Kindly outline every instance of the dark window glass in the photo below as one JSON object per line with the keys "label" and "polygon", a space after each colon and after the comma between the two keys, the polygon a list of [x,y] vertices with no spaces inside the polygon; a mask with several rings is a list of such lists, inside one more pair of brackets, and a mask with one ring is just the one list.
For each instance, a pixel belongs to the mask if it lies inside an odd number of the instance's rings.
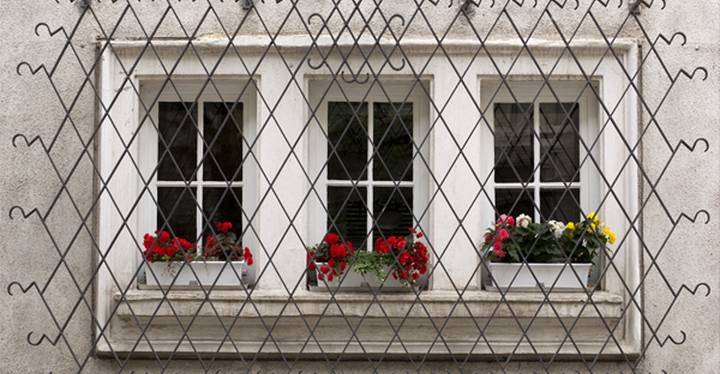
{"label": "dark window glass", "polygon": [[[242,140],[243,110],[242,103],[233,103],[209,102],[204,104],[204,164],[203,179],[210,181],[225,181],[229,180],[238,181],[242,180],[242,154],[243,144]],[[208,146],[211,147],[208,153]]]}
{"label": "dark window glass", "polygon": [[160,230],[164,230],[170,232],[176,236],[192,241],[196,240],[196,216],[197,206],[195,196],[196,192],[194,188],[190,189],[182,188],[158,188],[158,202],[157,223],[156,227]]}
{"label": "dark window glass", "polygon": [[241,208],[242,196],[242,188],[215,188],[205,187],[203,190],[203,207],[205,216],[203,218],[203,230],[206,235],[211,232],[210,227],[215,230],[215,223],[222,222],[231,222],[233,225],[233,230],[239,237],[242,232],[242,212]]}
{"label": "dark window glass", "polygon": [[368,144],[367,138],[368,108],[367,103],[349,102],[328,102],[328,178],[338,180],[351,180],[366,179],[366,166],[368,162]]}
{"label": "dark window glass", "polygon": [[500,214],[506,214],[514,216],[521,214],[525,214],[533,217],[534,206],[533,203],[533,189],[496,189],[495,194],[495,201],[497,212]]}
{"label": "dark window glass", "polygon": [[376,187],[374,190],[374,205],[373,209],[374,215],[373,240],[379,237],[387,237],[392,235],[405,236],[409,234],[408,228],[413,226],[413,216],[412,212],[413,196],[413,191],[411,187],[405,188],[384,187],[382,188]]}
{"label": "dark window glass", "polygon": [[412,159],[413,155],[413,108],[412,103],[376,103],[373,105],[374,129],[373,139],[376,149],[373,167],[374,179],[379,180],[412,181],[413,177]]}
{"label": "dark window glass", "polygon": [[160,102],[158,108],[159,112],[158,117],[159,136],[158,145],[158,180],[169,181],[193,180],[196,167],[197,135],[197,108],[195,103],[169,102]]}
{"label": "dark window glass", "polygon": [[579,181],[579,138],[578,134],[579,128],[579,109],[577,103],[541,103],[539,107],[541,137],[540,141],[541,167],[541,181],[548,182],[564,182]]}
{"label": "dark window glass", "polygon": [[575,221],[580,218],[580,191],[577,189],[563,190],[565,189],[555,190],[547,190],[541,190],[540,196],[541,200],[541,215],[544,220],[556,220],[565,222],[570,221]]}
{"label": "dark window glass", "polygon": [[494,105],[494,122],[495,178],[495,182],[527,182],[533,180],[533,148],[533,103],[499,103]]}
{"label": "dark window glass", "polygon": [[363,187],[354,188],[350,187],[328,187],[328,231],[338,233],[346,240],[351,241],[356,248],[366,248],[367,228],[367,221],[368,211],[365,204],[367,189]]}

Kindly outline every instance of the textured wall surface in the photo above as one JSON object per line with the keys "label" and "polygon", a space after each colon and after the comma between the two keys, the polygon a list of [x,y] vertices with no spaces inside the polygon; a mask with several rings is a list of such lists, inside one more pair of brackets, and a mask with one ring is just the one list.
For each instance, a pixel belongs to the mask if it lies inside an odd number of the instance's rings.
{"label": "textured wall surface", "polygon": [[[77,162],[78,152],[92,135],[96,101],[91,90],[84,90],[73,104],[72,94],[79,91],[86,73],[77,65],[77,57],[89,68],[95,58],[95,40],[102,33],[96,21],[83,22],[72,36],[76,54],[66,53],[54,73],[55,86],[65,102],[61,103],[43,73],[33,75],[23,67],[19,77],[15,70],[20,60],[51,69],[66,41],[62,35],[49,36],[45,29],[39,29],[39,37],[32,33],[37,23],[46,22],[52,30],[63,25],[69,33],[81,11],[77,6],[50,1],[0,0],[0,165],[3,175],[0,181],[0,240],[3,244],[0,283],[5,288],[14,280],[26,286],[34,281],[42,288],[54,272],[55,279],[44,292],[59,324],[66,320],[68,313],[76,313],[58,344],[29,345],[25,337],[32,331],[31,341],[37,341],[43,333],[56,337],[57,327],[34,290],[24,294],[15,286],[12,296],[0,291],[0,373],[70,373],[87,360],[86,373],[117,372],[117,362],[88,356],[93,320],[86,303],[75,305],[79,292],[92,278],[93,259],[92,238],[81,224],[77,211],[86,212],[92,204],[93,165],[86,156]],[[667,279],[652,271],[645,281],[645,311],[654,322],[662,318],[670,302],[676,304],[656,334],[661,343],[669,334],[683,345],[651,343],[638,370],[644,373],[712,373],[720,371],[720,230],[720,55],[720,1],[669,1],[662,11],[659,2],[641,12],[642,29],[633,21],[623,26],[628,4],[595,11],[597,21],[608,34],[622,28],[621,36],[641,38],[646,32],[653,41],[659,32],[669,36],[681,30],[687,37],[687,43],[657,44],[665,66],[651,55],[643,69],[643,96],[651,109],[664,100],[660,111],[655,115],[664,133],[651,126],[643,143],[643,165],[651,181],[663,176],[657,188],[665,206],[650,198],[643,217],[643,234],[653,250],[659,248],[672,228],[665,209],[675,218],[683,211],[691,216],[701,208],[709,211],[710,224],[685,221],[676,227],[657,262]],[[252,35],[277,28],[288,10],[288,2],[260,4],[265,23],[252,18],[241,31]],[[19,210],[12,221],[7,213],[13,205],[20,205],[27,212],[36,207],[41,213],[53,208],[46,222],[53,230],[58,248],[69,248],[61,267],[57,267],[59,254],[37,218],[21,219]],[[154,26],[163,13],[164,2],[132,2],[145,28]],[[194,30],[207,3],[174,2],[187,30]],[[457,13],[458,4],[435,6],[427,5],[427,16],[434,26],[443,30]],[[669,97],[664,97],[669,82],[665,68],[674,76],[679,69],[693,70],[698,65],[708,69],[707,81],[679,79]],[[111,27],[122,14],[124,6],[106,1],[92,4],[104,28]],[[532,28],[540,10],[511,9],[517,27],[523,34]],[[44,144],[51,147],[52,163],[38,146],[26,147],[21,139],[16,148],[10,142],[16,133],[42,137]],[[708,152],[701,143],[694,152],[679,150],[669,168],[665,170],[670,151],[681,139],[691,143],[702,136],[708,140]],[[684,293],[674,301],[667,284],[676,289],[684,283],[693,286],[705,281],[713,291],[707,298],[702,289],[695,295]],[[233,30],[242,11],[236,3],[217,4],[227,28]],[[552,12],[561,28],[574,29],[582,12],[566,11]],[[198,362],[178,360],[170,363],[169,372],[194,373],[204,370]],[[496,18],[496,10],[481,6],[474,11],[473,22],[481,30],[489,27],[482,21]],[[594,367],[597,373],[631,372],[625,363],[599,362]],[[160,372],[156,361],[131,361],[126,368],[140,372]],[[121,38],[135,38],[143,36],[137,23],[126,22],[116,35]],[[414,2],[386,1],[387,14],[411,12]],[[553,363],[552,373],[587,371],[582,363]],[[507,372],[545,372],[540,364],[518,363],[507,366]],[[416,369],[407,363],[387,362],[378,371],[405,373]],[[491,35],[499,40],[518,38],[515,30],[506,22]],[[285,372],[284,363],[258,362],[253,372]],[[176,20],[168,19],[158,31],[159,37],[179,36]],[[466,371],[501,372],[500,366],[490,363],[467,363]],[[234,372],[242,370],[242,362],[213,362],[213,371]],[[74,170],[67,184],[75,200],[56,196],[61,184],[58,179],[67,175]],[[326,363],[300,362],[295,371],[326,372]],[[337,366],[344,372],[368,371],[368,362],[342,363]],[[321,10],[331,2],[321,1],[301,4],[303,14]],[[538,25],[537,37],[553,38],[554,30],[549,22]],[[457,369],[454,363],[429,363],[423,369],[443,371]],[[452,29],[452,34],[471,36],[472,31],[462,19]],[[578,31],[584,38],[601,38],[591,22]],[[291,21],[282,29],[288,33],[306,33],[302,24]],[[207,22],[197,34],[218,34],[217,23]],[[408,32],[421,38],[429,35],[421,21]],[[66,111],[72,104],[71,119],[53,140]],[[643,124],[647,124],[653,115],[643,110]],[[75,358],[65,349],[68,342],[78,354]],[[653,262],[645,255],[645,268]],[[643,42],[643,53],[648,51],[648,42]],[[84,300],[92,304],[91,291]],[[654,337],[647,330],[645,341]],[[329,20],[336,27],[340,19]],[[645,193],[653,189],[645,184]]]}

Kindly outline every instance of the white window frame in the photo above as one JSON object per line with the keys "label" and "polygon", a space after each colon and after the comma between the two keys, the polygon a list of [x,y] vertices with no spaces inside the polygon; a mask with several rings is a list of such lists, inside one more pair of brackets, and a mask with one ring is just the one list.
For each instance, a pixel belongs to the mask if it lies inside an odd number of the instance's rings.
{"label": "white window frame", "polygon": [[[599,82],[592,82],[592,87],[588,87],[585,81],[573,80],[549,80],[552,89],[537,79],[510,80],[505,83],[491,79],[484,80],[481,84],[483,101],[481,107],[486,110],[485,116],[490,127],[495,129],[494,104],[530,103],[533,107],[533,126],[532,130],[533,152],[532,166],[534,171],[532,181],[527,183],[521,182],[496,182],[494,174],[490,176],[490,182],[493,188],[488,191],[494,202],[496,189],[517,190],[525,188],[533,190],[533,218],[535,222],[541,222],[541,190],[553,190],[576,189],[580,194],[579,200],[581,212],[586,214],[597,209],[599,202],[599,186],[601,182],[597,167],[591,158],[601,167],[602,160],[599,153],[603,147],[602,138],[598,138],[599,130],[598,116],[600,110],[597,98],[593,95],[593,91],[598,92]],[[578,126],[580,174],[578,182],[541,182],[541,159],[540,122],[539,105],[545,103],[570,103],[577,102],[579,107],[579,122]],[[494,150],[494,136],[485,142],[485,146]],[[494,155],[491,159],[483,159],[491,162],[493,169],[496,161]],[[586,147],[590,149],[592,155],[588,156]]]}
{"label": "white window frame", "polygon": [[[152,232],[156,230],[158,189],[163,187],[180,188],[195,188],[196,212],[196,237],[188,240],[200,243],[202,239],[203,227],[210,223],[204,223],[203,210],[203,188],[242,188],[241,203],[243,214],[241,228],[234,228],[238,234],[248,233],[241,238],[245,244],[246,237],[250,242],[252,230],[248,230],[248,218],[254,210],[256,202],[255,186],[256,162],[249,149],[256,137],[256,82],[246,79],[218,79],[210,83],[202,80],[182,79],[168,83],[161,77],[145,76],[139,78],[142,101],[150,112],[141,126],[138,141],[139,167],[145,180],[151,179],[149,189],[155,201],[149,196],[141,200],[139,207],[141,213],[138,222],[138,233]],[[153,172],[157,166],[158,156],[159,104],[162,102],[197,102],[197,120],[193,127],[197,126],[198,133],[196,139],[196,162],[201,162],[195,171],[196,179],[192,181],[158,181],[158,171]],[[204,146],[210,139],[203,140],[204,132],[204,103],[209,102],[224,102],[230,104],[236,101],[243,104],[242,133],[244,140],[242,147],[243,169],[239,181],[204,181],[203,169],[205,162],[212,162],[209,154],[203,160]],[[145,108],[140,104],[140,122],[146,115]],[[138,179],[138,190],[143,188],[143,181]],[[234,126],[237,124],[228,122],[225,126]]]}
{"label": "white window frame", "polygon": [[[325,210],[328,206],[327,191],[329,187],[366,187],[366,227],[370,236],[366,244],[368,250],[373,251],[372,231],[374,226],[373,217],[373,187],[413,187],[413,226],[420,228],[428,234],[431,230],[429,226],[428,192],[429,180],[428,166],[432,165],[430,157],[431,140],[428,134],[429,122],[429,108],[427,96],[429,82],[422,80],[418,82],[406,78],[388,77],[382,81],[382,89],[377,84],[372,88],[368,85],[350,84],[330,80],[326,77],[316,76],[307,79],[311,108],[317,108],[314,116],[309,111],[309,146],[313,151],[309,152],[309,175],[313,178],[320,175],[315,187],[320,199],[310,199],[309,235],[313,242],[319,242],[327,232],[327,214]],[[374,132],[373,103],[413,103],[413,181],[377,181],[373,179],[373,149],[372,139]],[[327,176],[328,140],[325,135],[328,131],[328,102],[366,102],[368,109],[368,126],[366,179],[361,181],[341,180],[329,180]],[[419,85],[426,85],[424,89]]]}
{"label": "white window frame", "polygon": [[[99,48],[111,43],[114,49],[104,49],[99,76],[103,105],[98,108],[101,130],[98,152],[100,170],[98,220],[98,245],[105,254],[96,277],[95,300],[97,322],[109,325],[94,347],[99,356],[180,353],[236,356],[235,349],[251,354],[261,349],[274,349],[261,344],[268,331],[257,331],[256,314],[249,310],[238,316],[238,306],[253,302],[267,318],[284,318],[274,339],[286,355],[303,347],[306,354],[323,354],[298,342],[307,338],[307,330],[300,317],[286,314],[287,296],[270,269],[249,296],[238,290],[207,294],[199,290],[165,294],[155,290],[132,289],[124,295],[114,285],[115,280],[122,286],[130,282],[138,266],[127,259],[137,253],[137,239],[124,230],[123,219],[132,206],[137,172],[128,160],[114,172],[114,168],[124,150],[118,139],[129,140],[138,124],[137,96],[125,81],[128,74],[117,65],[135,66],[129,78],[139,88],[140,77],[164,77],[168,72],[157,63],[160,59],[166,67],[178,64],[172,79],[208,79],[196,56],[180,58],[188,41],[156,40],[152,42],[160,57],[148,53],[146,40],[99,41]],[[472,107],[480,102],[483,82],[509,71],[507,79],[538,78],[537,66],[525,56],[514,59],[528,47],[541,66],[551,66],[560,55],[562,60],[552,77],[585,80],[576,65],[594,66],[600,58],[602,62],[591,78],[598,81],[602,101],[612,109],[616,103],[620,105],[613,117],[620,129],[604,132],[601,159],[606,178],[619,177],[613,192],[630,215],[637,214],[640,193],[637,166],[630,165],[620,174],[620,167],[629,152],[617,143],[619,130],[631,145],[637,140],[637,93],[624,91],[629,82],[616,61],[608,56],[606,40],[576,40],[573,44],[574,55],[570,57],[563,41],[534,39],[525,43],[516,40],[480,43],[472,39],[445,40],[443,50],[450,58],[437,56],[437,41],[428,37],[402,40],[407,62],[402,69],[382,78],[412,80],[417,72],[409,67],[424,67],[422,79],[428,79],[432,104],[428,122],[433,125],[428,159],[434,173],[441,176],[450,166],[457,149],[446,133],[451,132],[462,140],[471,135],[464,152],[468,162],[481,176],[490,174],[494,148],[482,146],[493,136],[481,125],[478,132],[472,131],[480,116]],[[573,339],[584,353],[603,359],[638,357],[643,343],[641,313],[631,302],[618,277],[608,274],[604,288],[593,296],[593,301],[608,323],[620,323],[615,336],[621,348],[597,340],[607,329],[595,315],[595,307],[586,307],[583,295],[552,293],[547,300],[540,294],[516,293],[501,299],[497,292],[481,290],[481,276],[472,271],[478,263],[477,243],[463,243],[450,235],[458,223],[444,205],[465,203],[462,189],[476,182],[468,173],[454,173],[443,186],[451,201],[435,197],[426,228],[436,248],[452,251],[442,259],[443,266],[462,287],[466,279],[469,287],[462,295],[462,302],[480,320],[492,314],[498,323],[512,324],[515,318],[533,319],[534,333],[565,337],[547,303],[552,302],[562,318],[578,319],[582,329],[573,329]],[[304,318],[326,318],[341,324],[346,318],[366,318],[363,328],[382,325],[388,318],[406,318],[418,336],[410,348],[384,342],[365,343],[362,351],[355,343],[321,337],[324,353],[342,352],[396,354],[400,357],[416,354],[447,354],[434,340],[433,327],[427,325],[428,317],[442,319],[458,304],[458,295],[442,270],[434,272],[432,289],[420,294],[425,310],[419,313],[416,294],[379,295],[388,315],[364,315],[377,298],[367,294],[329,294],[297,290],[292,298]],[[259,66],[253,76],[268,106],[283,98],[278,111],[257,102],[258,127],[279,125],[293,134],[302,134],[308,117],[308,83],[318,71],[300,65],[293,86],[285,92],[289,76],[284,62],[273,54],[266,54],[269,39],[260,37],[233,40],[244,61],[233,53],[225,55],[212,79],[248,79],[245,66]],[[539,354],[562,358],[577,358],[578,352],[566,343],[558,349],[561,338],[517,346],[514,331],[487,329],[484,337],[493,344],[493,352],[477,342],[475,323],[466,318],[465,307],[459,307],[453,316],[452,341],[447,342],[456,353],[473,348],[473,358],[495,359],[498,353],[533,359]],[[236,344],[220,347],[211,339],[177,346],[176,317],[191,317],[206,336],[225,336],[215,314],[206,310],[197,316],[199,303],[211,301],[223,318],[238,318],[240,328],[232,330]],[[382,46],[395,49],[398,41],[369,39],[347,41],[281,36],[271,41],[286,56],[304,56],[309,46],[324,51]],[[281,243],[273,265],[285,277],[297,281],[306,269],[304,249],[294,237],[289,245]],[[303,172],[285,169],[274,188],[279,192],[273,199],[299,206],[310,185]],[[630,288],[639,286],[642,251],[636,238],[629,238],[615,263]],[[294,222],[305,242],[319,241],[327,226],[325,213],[318,218],[311,200]],[[264,240],[282,235],[283,212],[274,203],[259,206],[255,226]],[[284,160],[278,153],[278,137],[262,135],[255,151],[264,170],[276,170]],[[492,219],[490,205],[477,204],[463,220],[470,235],[479,241]],[[631,77],[638,71],[638,44],[632,40],[615,39],[612,48]],[[193,41],[207,67],[215,63],[230,41],[212,38]],[[630,231],[616,204],[611,201],[601,213],[617,232]],[[317,146],[307,134],[293,150],[300,162],[311,162]],[[362,61],[356,54],[340,58],[328,52],[327,67],[360,66]],[[153,321],[147,332],[153,337],[152,347],[137,337],[136,319]],[[458,72],[448,67],[449,59],[458,67],[468,67],[457,95]],[[266,181],[256,174],[258,197],[268,188]],[[119,128],[119,136],[112,131],[106,113]],[[173,304],[173,311],[158,307],[159,303]],[[128,151],[136,156],[139,148],[135,143]],[[327,308],[328,302],[342,304],[341,308]],[[357,332],[384,334],[387,329]],[[599,123],[606,123],[606,115],[600,110]],[[138,221],[132,217],[126,223],[134,228]],[[428,195],[437,191],[434,184],[428,187]],[[485,54],[476,51],[491,51],[494,62]],[[267,259],[258,253],[256,265]],[[369,61],[380,66],[386,59]],[[111,201],[105,192],[111,192],[116,202]],[[428,55],[437,57],[428,65]],[[323,136],[321,149],[328,148]],[[506,308],[513,307],[512,319]]]}

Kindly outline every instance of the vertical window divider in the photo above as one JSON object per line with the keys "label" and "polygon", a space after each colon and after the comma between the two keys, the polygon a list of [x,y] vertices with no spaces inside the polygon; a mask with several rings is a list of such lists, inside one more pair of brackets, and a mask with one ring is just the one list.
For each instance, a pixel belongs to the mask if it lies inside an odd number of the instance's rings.
{"label": "vertical window divider", "polygon": [[374,147],[374,103],[372,100],[368,100],[368,145],[367,149],[369,161],[368,163],[367,178],[367,188],[366,192],[367,196],[367,205],[369,213],[367,216],[367,226],[369,229],[369,238],[366,245],[368,252],[374,251],[373,244],[374,246],[373,236],[374,226],[374,190],[373,186],[374,178]]}
{"label": "vertical window divider", "polygon": [[534,160],[533,165],[534,169],[533,182],[532,184],[533,188],[533,195],[535,203],[533,210],[534,222],[541,222],[541,216],[540,212],[541,206],[540,191],[541,181],[540,183],[541,171],[540,149],[541,145],[540,138],[541,134],[540,131],[539,104],[536,100],[533,104],[533,126],[534,130],[533,143],[533,156]]}
{"label": "vertical window divider", "polygon": [[[196,180],[197,181],[196,194],[197,205],[196,210],[196,238],[198,242],[202,241],[203,202],[203,188],[204,164],[203,160],[204,146],[204,101],[198,99],[197,104],[197,122],[198,130],[196,156],[197,167]],[[202,250],[202,244],[198,250],[200,255]]]}

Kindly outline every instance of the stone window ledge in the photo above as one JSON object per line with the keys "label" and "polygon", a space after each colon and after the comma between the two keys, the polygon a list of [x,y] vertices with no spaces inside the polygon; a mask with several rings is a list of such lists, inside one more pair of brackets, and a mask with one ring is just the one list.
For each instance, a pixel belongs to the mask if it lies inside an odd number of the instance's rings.
{"label": "stone window ledge", "polygon": [[[460,303],[456,291],[426,291],[420,294],[421,304],[413,293],[388,293],[377,296],[377,301],[369,293],[337,293],[333,302],[329,293],[298,291],[289,304],[286,293],[255,289],[248,299],[244,291],[232,290],[211,291],[207,300],[201,290],[170,291],[164,301],[162,292],[155,290],[131,290],[122,298],[119,292],[115,294],[115,302],[120,304],[111,326],[110,340],[98,343],[98,354],[120,354],[134,351],[134,358],[140,351],[151,356],[177,350],[177,354],[195,357],[205,352],[216,357],[244,355],[279,356],[278,348],[285,357],[300,355],[304,358],[324,358],[328,355],[391,356],[405,357],[408,353],[422,355],[430,351],[432,357],[465,356],[469,353],[479,359],[511,353],[514,358],[546,356],[577,358],[579,353],[591,357],[626,359],[637,352],[623,337],[623,297],[606,292],[596,292],[589,304],[584,293],[554,293],[549,296],[552,308],[540,293],[508,293],[503,301],[498,292],[474,290],[465,292]],[[178,345],[185,328],[191,341],[186,338]],[[231,338],[221,343],[228,330]],[[362,344],[353,337],[352,328]],[[268,329],[272,329],[272,339],[268,337]],[[572,331],[569,339],[564,329]],[[438,330],[442,330],[442,338],[438,338]],[[144,328],[147,340],[140,333]],[[524,331],[530,342],[522,337]],[[403,344],[395,336],[396,331]]]}

